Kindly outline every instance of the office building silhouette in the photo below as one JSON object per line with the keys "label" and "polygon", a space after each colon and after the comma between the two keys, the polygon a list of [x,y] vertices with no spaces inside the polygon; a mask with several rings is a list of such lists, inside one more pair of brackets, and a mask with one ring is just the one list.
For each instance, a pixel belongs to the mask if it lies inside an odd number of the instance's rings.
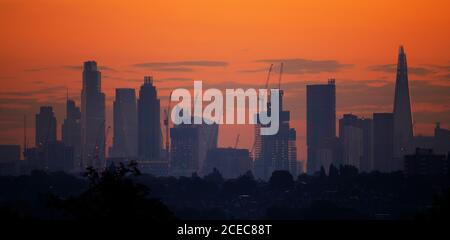
{"label": "office building silhouette", "polygon": [[190,176],[194,173],[201,174],[204,167],[205,161],[209,150],[217,148],[218,138],[218,125],[216,124],[209,125],[205,124],[182,124],[176,125],[170,129],[171,150],[170,155],[170,174],[174,176]]}
{"label": "office building silhouette", "polygon": [[55,142],[57,137],[57,125],[56,118],[53,111],[53,108],[49,106],[41,106],[38,114],[36,114],[35,121],[35,146],[38,147],[44,146],[50,142]]}
{"label": "office building silhouette", "polygon": [[342,118],[339,121],[339,137],[342,154],[341,162],[334,165],[344,164],[345,165],[351,165],[358,168],[361,171],[368,172],[372,170],[373,166],[373,147],[372,141],[373,137],[372,126],[372,119],[364,119],[352,114],[344,114]]}
{"label": "office building silhouette", "polygon": [[123,158],[136,159],[138,155],[138,134],[137,111],[135,90],[128,88],[118,88],[116,92],[115,100],[113,104],[113,143],[111,157],[118,158]]}
{"label": "office building silhouette", "polygon": [[105,96],[101,89],[101,72],[98,70],[96,61],[88,61],[84,63],[83,70],[83,79],[81,95],[81,135],[82,157],[82,168],[92,166],[96,168],[104,167],[105,163]]}
{"label": "office building silhouette", "polygon": [[374,154],[373,159],[373,169],[382,172],[389,172],[393,169],[392,165],[393,159],[393,113],[373,113],[373,150]]}
{"label": "office building silhouette", "polygon": [[67,99],[66,104],[66,116],[62,125],[62,141],[65,145],[73,148],[74,157],[74,166],[78,168],[81,167],[81,113],[80,108],[76,106],[75,101]]}
{"label": "office building silhouette", "polygon": [[153,84],[153,77],[147,75],[144,79],[144,83],[140,86],[139,97],[137,104],[138,140],[138,155],[143,160],[150,161],[152,160],[157,161],[160,157],[162,146],[162,135],[160,121],[160,100],[158,99],[156,87]]}
{"label": "office building silhouette", "polygon": [[[335,158],[331,155],[336,155],[330,151],[327,150],[331,148],[326,147],[327,151],[322,151],[324,145],[328,145],[328,143],[332,143],[336,136],[336,88],[334,79],[330,79],[327,84],[307,85],[307,143],[307,171],[310,175],[320,170],[321,166],[329,164],[329,162],[334,160],[328,157]],[[326,164],[325,163],[325,156],[328,160]]]}

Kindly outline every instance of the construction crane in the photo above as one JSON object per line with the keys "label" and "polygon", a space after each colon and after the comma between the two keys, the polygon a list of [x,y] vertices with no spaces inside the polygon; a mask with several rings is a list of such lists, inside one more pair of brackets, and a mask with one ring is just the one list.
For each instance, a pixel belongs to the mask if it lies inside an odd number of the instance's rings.
{"label": "construction crane", "polygon": [[168,102],[167,109],[164,110],[164,119],[163,123],[165,128],[165,144],[166,156],[168,160],[169,158],[169,122],[169,118],[171,106],[171,97],[172,93],[171,91],[168,97]]}
{"label": "construction crane", "polygon": [[[273,64],[271,64],[269,68],[265,84],[265,88],[267,91],[268,97],[267,101],[268,107],[270,104],[270,95],[269,86],[270,76],[273,68]],[[253,143],[252,147],[250,151],[250,155],[253,156],[254,156],[255,153],[254,153],[256,146],[256,138]],[[281,73],[279,79],[279,83],[280,85],[281,77]],[[283,67],[283,63],[281,66],[281,72]],[[257,110],[260,111],[261,111],[261,109]]]}
{"label": "construction crane", "polygon": [[269,83],[271,72],[272,72],[273,64],[271,64],[269,69],[265,85],[265,89],[269,92]]}
{"label": "construction crane", "polygon": [[281,82],[283,71],[284,64],[285,63],[281,62],[279,75],[278,84],[278,89],[281,90]]}
{"label": "construction crane", "polygon": [[234,149],[236,149],[238,145],[240,137],[240,134],[238,134],[236,138],[235,145],[234,144]]}
{"label": "construction crane", "polygon": [[256,142],[255,140],[250,151],[250,155],[254,157],[253,154],[254,156],[255,145],[256,147]]}

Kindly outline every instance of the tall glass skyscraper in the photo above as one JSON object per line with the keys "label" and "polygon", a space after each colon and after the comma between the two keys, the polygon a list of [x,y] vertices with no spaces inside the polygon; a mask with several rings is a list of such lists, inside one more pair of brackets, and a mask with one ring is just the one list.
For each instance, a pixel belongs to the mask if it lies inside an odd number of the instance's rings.
{"label": "tall glass skyscraper", "polygon": [[138,114],[138,155],[143,160],[159,160],[162,145],[160,119],[160,101],[158,98],[156,88],[153,84],[153,78],[147,75],[144,79],[144,84],[140,88],[137,108]]}
{"label": "tall glass skyscraper", "polygon": [[[328,156],[331,154],[320,154],[321,146],[322,145],[336,137],[336,91],[334,78],[332,79],[326,84],[308,85],[307,90],[307,166],[309,174],[313,174],[317,171],[324,165],[325,159],[321,159],[326,155]],[[332,156],[326,162],[328,163],[336,159]]]}
{"label": "tall glass skyscraper", "polygon": [[81,96],[81,131],[82,141],[82,167],[92,166],[96,168],[104,167],[105,155],[105,96],[101,89],[101,73],[97,68],[97,63],[94,61],[88,61],[84,63],[83,70],[83,82]]}
{"label": "tall glass skyscraper", "polygon": [[397,72],[395,88],[395,93],[393,114],[394,134],[394,161],[392,165],[393,171],[402,169],[403,156],[411,151],[410,146],[413,136],[412,118],[411,109],[408,78],[407,65],[407,61],[403,46],[400,46],[399,50],[397,68]]}

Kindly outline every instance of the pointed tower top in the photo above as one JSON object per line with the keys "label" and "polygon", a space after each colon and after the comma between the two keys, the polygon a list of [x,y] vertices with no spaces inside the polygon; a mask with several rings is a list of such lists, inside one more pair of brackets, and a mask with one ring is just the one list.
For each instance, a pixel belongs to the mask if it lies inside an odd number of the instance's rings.
{"label": "pointed tower top", "polygon": [[144,84],[153,84],[153,76],[144,76]]}
{"label": "pointed tower top", "polygon": [[400,45],[399,50],[399,54],[404,55],[402,54],[406,54],[404,53],[404,49],[403,45]]}

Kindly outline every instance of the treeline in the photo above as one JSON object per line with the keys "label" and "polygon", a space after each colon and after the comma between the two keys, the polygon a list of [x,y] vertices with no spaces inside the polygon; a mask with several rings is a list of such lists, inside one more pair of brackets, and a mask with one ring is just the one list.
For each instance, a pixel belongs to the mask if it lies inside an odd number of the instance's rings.
{"label": "treeline", "polygon": [[302,175],[295,178],[286,171],[275,171],[268,182],[256,180],[250,171],[235,179],[226,179],[216,170],[203,177],[193,174],[189,177],[157,177],[141,174],[133,162],[128,165],[120,165],[101,172],[89,168],[82,176],[75,176],[60,172],[50,173],[35,171],[28,175],[13,177],[0,177],[0,220],[14,219],[115,220],[152,220],[169,221],[175,219],[405,219],[448,218],[448,191],[450,184],[449,177],[405,177],[401,172],[387,173],[374,172],[370,173],[359,173],[357,169],[351,166],[330,167],[327,172],[323,169],[314,176]]}

